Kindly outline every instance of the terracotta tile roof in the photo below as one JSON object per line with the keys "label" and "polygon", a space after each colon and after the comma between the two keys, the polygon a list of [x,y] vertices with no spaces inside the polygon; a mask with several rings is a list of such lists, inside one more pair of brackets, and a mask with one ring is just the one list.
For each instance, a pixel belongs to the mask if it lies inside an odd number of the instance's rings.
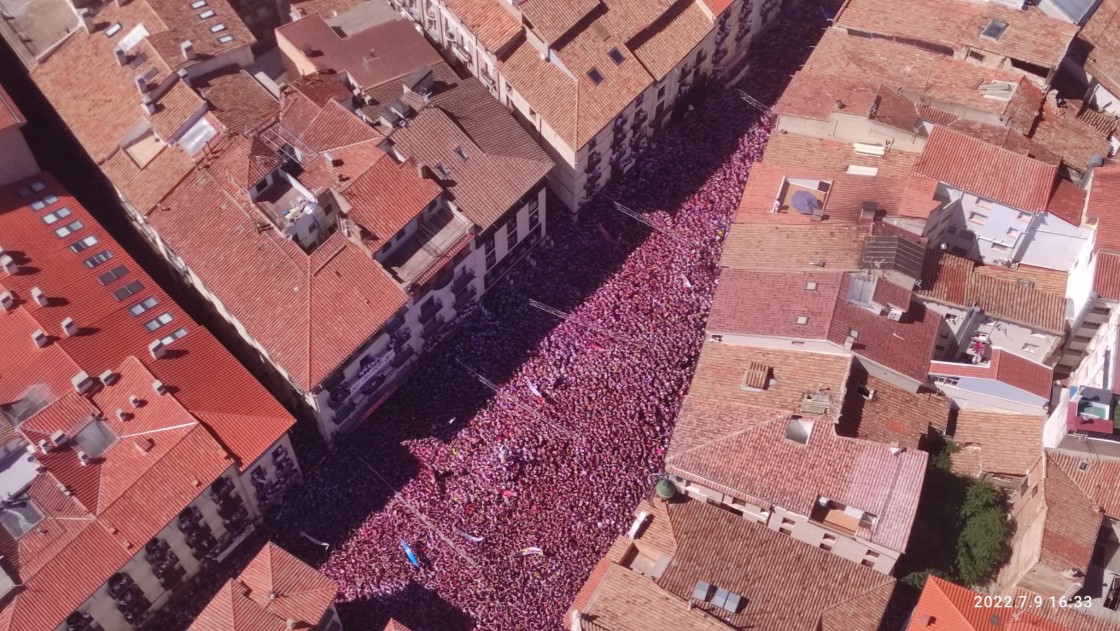
{"label": "terracotta tile roof", "polygon": [[268,542],[235,580],[230,580],[190,626],[191,631],[246,631],[269,630],[281,631],[289,628],[288,621],[293,620],[299,625],[316,626],[329,608],[338,592],[337,584],[274,544]]}
{"label": "terracotta tile roof", "polygon": [[824,172],[843,172],[851,165],[874,167],[879,170],[878,178],[885,178],[890,180],[909,177],[917,158],[916,154],[898,151],[887,151],[884,156],[874,156],[855,152],[851,143],[809,137],[792,134],[773,134],[766,145],[763,163],[782,165],[788,167],[802,167]]}
{"label": "terracotta tile roof", "polygon": [[1120,477],[1120,462],[1090,455],[1052,450],[1047,452],[1048,471],[1060,470],[1075,484],[1079,491],[1103,509],[1106,514],[1112,517],[1120,516],[1120,484],[1116,484]]}
{"label": "terracotta tile roof", "polygon": [[940,127],[935,127],[914,169],[915,174],[941,181],[949,185],[1020,210],[1035,212],[1044,212],[1053,190],[1057,173],[1056,167],[987,144],[963,134]]}
{"label": "terracotta tile roof", "polygon": [[[929,432],[931,426],[944,429],[948,426],[952,403],[946,396],[928,392],[913,392],[899,388],[888,381],[871,376],[861,369],[853,369],[847,386],[837,431],[845,435],[871,440],[886,444],[895,443],[906,449],[917,449],[920,438]],[[868,399],[867,390],[874,393]]]}
{"label": "terracotta tile roof", "polygon": [[1013,275],[977,271],[985,267],[965,258],[937,249],[927,250],[927,257],[920,288],[915,293],[921,298],[965,308],[978,306],[991,317],[1056,334],[1064,334],[1066,327],[1064,285],[1062,293],[1045,291],[1033,282],[1019,282],[1029,280],[1025,275],[1017,278]]}
{"label": "terracotta tile roof", "polygon": [[1059,109],[1047,102],[1032,134],[1033,139],[1060,156],[1066,165],[1079,172],[1084,172],[1093,157],[1107,157],[1111,152],[1109,134],[1103,133],[1087,123],[1079,119],[1072,108]]}
{"label": "terracotta tile roof", "polygon": [[[552,53],[557,63],[542,59],[537,49],[524,39],[519,40],[500,64],[500,72],[512,87],[526,99],[566,145],[578,150],[604,128],[639,95],[687,56],[712,30],[713,24],[699,8],[690,3],[653,3],[642,0],[603,0],[599,12],[583,20],[558,42],[554,42]],[[617,64],[607,55],[616,48],[625,60]],[[602,79],[597,85],[587,75],[595,69]]]}
{"label": "terracotta tile roof", "polygon": [[954,439],[963,450],[952,456],[955,464],[959,454],[969,458],[978,455],[974,474],[983,472],[1024,476],[1042,455],[1042,427],[1044,419],[1041,415],[1006,413],[983,410],[963,409],[958,412]]}
{"label": "terracotta tile roof", "polygon": [[433,47],[417,32],[411,22],[402,18],[376,25],[346,37],[341,36],[327,24],[321,15],[312,15],[276,28],[276,36],[288,42],[298,50],[314,50],[315,54],[307,57],[320,72],[329,71],[344,72],[350,75],[356,85],[364,90],[406,76],[420,66],[440,63],[442,59]]}
{"label": "terracotta tile roof", "polygon": [[502,0],[445,0],[446,5],[478,39],[490,52],[498,53],[521,33],[521,22],[512,11],[501,5]]}
{"label": "terracotta tile roof", "polygon": [[[843,279],[840,273],[822,271],[808,272],[762,272],[732,269],[723,269],[719,284],[709,317],[707,327],[710,333],[736,333],[778,337],[822,339],[827,337]],[[796,323],[799,316],[808,318],[805,324]],[[809,283],[815,283],[816,289],[806,289]]]}
{"label": "terracotta tile roof", "polygon": [[285,87],[301,94],[319,107],[324,107],[330,100],[344,101],[353,96],[343,83],[345,77],[343,73],[327,71],[298,78],[288,83]]}
{"label": "terracotta tile roof", "polygon": [[321,108],[314,105],[308,98],[297,92],[292,92],[283,96],[280,117],[280,126],[292,134],[302,142],[305,151],[320,152],[339,147],[380,139],[380,134],[340,103],[334,100],[329,101]]}
{"label": "terracotta tile roof", "polygon": [[676,595],[659,587],[657,582],[604,558],[584,586],[590,592],[587,602],[577,608],[587,620],[582,623],[581,631],[605,631],[619,629],[645,629],[664,628],[682,631],[725,631],[729,628],[721,621],[698,608],[691,608]]}
{"label": "terracotta tile roof", "polygon": [[[487,153],[440,107],[429,107],[418,113],[406,128],[397,130],[391,137],[396,149],[413,160],[434,170],[441,164],[451,175],[444,184],[457,209],[482,230],[488,228],[510,209],[524,202],[523,198],[541,183],[552,167],[552,161],[541,151],[532,159]],[[479,116],[501,117],[507,124],[507,132],[528,139],[517,124],[492,96],[486,95],[486,101],[475,114]]]}
{"label": "terracotta tile roof", "polygon": [[[547,155],[510,114],[477,79],[456,80],[448,89],[441,90],[432,95],[428,105],[442,111],[483,151],[490,155],[521,159],[536,162],[550,162]],[[434,72],[437,76],[444,70],[437,68]]]}
{"label": "terracotta tile roof", "polygon": [[[109,38],[103,30],[89,34],[80,29],[69,35],[59,47],[41,60],[32,71],[32,77],[94,160],[100,162],[113,152],[130,130],[146,117],[135,79],[152,69],[157,74],[151,85],[173,74],[178,68],[251,45],[255,40],[226,0],[209,1],[206,9],[216,12],[212,18],[202,21],[188,3],[171,0],[138,0],[133,2],[106,5],[97,13],[97,21],[105,25],[119,23],[122,29]],[[156,100],[157,114],[153,126],[165,133],[181,115],[176,113],[189,106],[190,97],[180,89],[173,89]],[[113,51],[132,30],[141,27],[151,34],[130,51],[130,62],[119,66]],[[187,40],[193,41],[198,61],[186,62],[179,45]],[[222,34],[234,37],[229,43],[221,43],[209,27],[222,22],[226,27]],[[75,67],[85,68],[87,72],[73,73]],[[162,111],[177,114],[166,117]]]}
{"label": "terracotta tile roof", "polygon": [[1120,165],[1110,162],[1093,170],[1086,211],[1086,218],[1096,221],[1096,249],[1103,251],[1120,251]]}
{"label": "terracotta tile roof", "polygon": [[420,177],[417,165],[410,160],[398,165],[389,156],[384,156],[350,184],[344,191],[344,196],[353,205],[348,215],[373,234],[370,247],[376,249],[386,240],[391,238],[417,216],[443,192],[434,181]]}
{"label": "terracotta tile roof", "polygon": [[1114,625],[1081,612],[1049,607],[1014,609],[977,606],[978,593],[931,575],[927,580],[919,600],[911,616],[907,631],[1111,631],[1115,629]]}
{"label": "terracotta tile roof", "polygon": [[101,165],[103,172],[124,195],[133,206],[142,212],[149,210],[153,207],[190,173],[194,163],[184,150],[164,146],[153,160],[141,168],[124,150],[118,150]]}
{"label": "terracotta tile roof", "polygon": [[[44,174],[38,177],[59,200],[36,213],[27,206],[32,198],[20,198],[16,192],[29,184],[25,180],[0,191],[0,208],[11,209],[0,214],[0,230],[6,248],[27,253],[37,264],[22,274],[5,278],[5,286],[26,301],[30,289],[36,286],[59,301],[34,310],[18,309],[7,319],[32,317],[41,329],[60,336],[59,321],[71,316],[86,334],[62,338],[44,349],[36,349],[28,334],[14,339],[26,339],[28,349],[20,373],[40,375],[61,370],[52,389],[59,394],[73,389],[68,380],[81,369],[94,376],[121,365],[129,356],[138,357],[155,377],[175,390],[175,399],[212,430],[217,438],[246,468],[293,425],[294,420],[283,408],[204,327],[193,322],[142,269],[50,175]],[[158,300],[158,310],[149,318],[167,311],[173,318],[171,327],[187,329],[189,335],[172,343],[176,353],[158,360],[151,358],[147,345],[163,331],[151,333],[127,309],[148,296]],[[51,235],[39,216],[65,206],[71,210],[70,220],[81,220],[86,226],[72,239],[58,239]],[[87,235],[97,237],[99,243],[83,252],[87,256],[106,250],[113,256],[110,263],[91,271],[83,263],[84,257],[68,249],[73,240]],[[105,287],[95,278],[106,269],[122,265],[129,274]],[[131,281],[141,282],[141,291],[125,301],[117,301],[110,292]],[[200,239],[210,239],[204,232],[195,230]],[[9,402],[23,395],[10,393]],[[35,355],[44,353],[42,363]],[[0,385],[0,399],[6,398]]]}
{"label": "terracotta tile roof", "polygon": [[1113,300],[1120,300],[1120,254],[1108,252],[1098,252],[1096,258],[1096,264],[1093,283],[1093,291],[1103,298]]}
{"label": "terracotta tile roof", "polygon": [[990,360],[983,364],[974,364],[940,361],[930,361],[929,374],[996,380],[1049,400],[1054,380],[1052,369],[1005,351],[996,347],[992,353]]}
{"label": "terracotta tile roof", "polygon": [[[1057,68],[1077,30],[1077,25],[1048,17],[1033,5],[1022,11],[991,3],[977,4],[956,0],[945,2],[934,0],[897,0],[886,8],[871,0],[849,0],[837,17],[837,24],[841,27],[889,35],[921,42],[931,42],[958,51],[967,47],[993,53],[1048,68]],[[981,36],[990,19],[1009,24],[998,40]]]}
{"label": "terracotta tile roof", "polygon": [[382,631],[411,631],[411,629],[403,624],[399,622],[394,619],[390,619]]}
{"label": "terracotta tile roof", "polygon": [[[187,262],[211,292],[301,387],[309,390],[338,366],[406,302],[406,295],[378,264],[336,233],[309,256],[274,230],[257,231],[257,224],[265,219],[243,201],[226,191],[210,173],[201,170],[182,183],[163,203],[164,210],[152,212],[147,218],[164,239]],[[207,231],[198,230],[197,208],[206,208]]]}
{"label": "terracotta tile roof", "polygon": [[928,219],[933,212],[941,207],[942,201],[936,198],[939,184],[937,180],[918,176],[911,176],[906,181],[901,198],[899,202],[898,214],[903,217],[907,217],[923,219]]}
{"label": "terracotta tile roof", "polygon": [[557,42],[584,18],[599,6],[598,0],[526,0],[518,6],[529,27],[538,35],[547,42]]}
{"label": "terracotta tile roof", "polygon": [[1075,567],[1084,573],[1089,567],[1104,516],[1094,501],[1087,496],[1061,468],[1053,465],[1048,458],[1043,490],[1047,507],[1040,552],[1040,563],[1058,573],[1064,572]]}
{"label": "terracotta tile roof", "polygon": [[1091,74],[1110,91],[1115,94],[1120,92],[1120,27],[1120,3],[1116,0],[1101,0],[1096,9],[1085,23],[1079,34],[1078,39],[1084,42],[1088,51],[1084,65]]}
{"label": "terracotta tile roof", "polygon": [[293,9],[300,11],[300,15],[306,16],[313,15],[321,15],[327,18],[344,13],[357,6],[361,5],[366,0],[303,0],[290,3]]}
{"label": "terracotta tile roof", "polygon": [[26,118],[16,105],[10,96],[4,88],[0,85],[0,131],[13,127],[21,126],[27,122]]}
{"label": "terracotta tile roof", "polygon": [[279,113],[279,103],[255,78],[243,69],[233,67],[193,80],[192,85],[209,104],[213,116],[218,119],[229,133],[238,134],[248,134],[260,129],[275,119]]}
{"label": "terracotta tile roof", "polygon": [[748,270],[788,270],[809,271],[819,267],[816,263],[823,261],[825,269],[854,271],[859,269],[865,241],[869,232],[867,226],[850,224],[793,224],[773,225],[758,223],[754,224],[733,224],[730,228],[723,247],[720,263],[723,267]]}
{"label": "terracotta tile roof", "polygon": [[1058,183],[1047,207],[1048,212],[1065,221],[1075,226],[1081,225],[1087,197],[1087,191],[1067,180],[1059,178]]}
{"label": "terracotta tile roof", "polygon": [[698,580],[741,594],[744,603],[739,614],[731,614],[706,606],[714,614],[726,619],[736,628],[782,629],[792,631],[873,631],[878,629],[895,584],[892,578],[804,543],[722,510],[693,500],[669,506],[669,516],[678,548],[663,576],[657,582],[658,586],[685,601],[691,596]]}
{"label": "terracotta tile roof", "polygon": [[[790,413],[748,408],[710,399],[707,407],[679,417],[666,457],[666,470],[670,473],[739,497],[754,498],[808,516],[820,495],[878,516],[875,527],[860,529],[859,537],[893,550],[904,551],[915,514],[927,455],[919,450],[894,454],[887,445],[837,436],[828,417],[805,416],[806,421],[816,421],[806,445],[785,438]],[[709,410],[719,411],[740,408],[737,414],[706,414]],[[691,394],[686,400],[698,398]]]}
{"label": "terracotta tile roof", "polygon": [[[1043,100],[1043,93],[1016,73],[979,66],[934,52],[886,40],[850,36],[841,30],[828,30],[823,35],[803,69],[796,74],[775,105],[775,112],[824,120],[836,112],[873,118],[912,133],[918,118],[931,119],[923,107],[952,109],[957,115],[939,112],[955,119],[960,116],[1010,127],[1027,134]],[[996,81],[1012,84],[1014,92],[1010,100],[986,99],[978,86]]]}
{"label": "terracotta tile roof", "polygon": [[[690,388],[693,396],[714,401],[740,403],[747,406],[796,412],[804,395],[809,392],[829,392],[838,407],[852,359],[847,356],[778,349],[769,349],[714,342],[706,342],[703,347]],[[743,387],[747,375],[753,369],[760,378],[754,387],[761,391],[751,391]]]}
{"label": "terracotta tile roof", "polygon": [[974,274],[1033,286],[1035,290],[1051,293],[1065,294],[1069,276],[1068,272],[1019,264],[1019,266],[1013,269],[997,265],[978,265],[972,269]]}

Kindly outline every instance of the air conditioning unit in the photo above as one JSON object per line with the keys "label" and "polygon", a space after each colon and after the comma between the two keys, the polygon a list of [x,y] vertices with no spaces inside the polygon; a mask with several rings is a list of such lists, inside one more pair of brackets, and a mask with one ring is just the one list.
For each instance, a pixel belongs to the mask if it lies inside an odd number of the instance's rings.
{"label": "air conditioning unit", "polygon": [[904,312],[900,309],[891,308],[887,314],[887,318],[892,321],[900,321]]}

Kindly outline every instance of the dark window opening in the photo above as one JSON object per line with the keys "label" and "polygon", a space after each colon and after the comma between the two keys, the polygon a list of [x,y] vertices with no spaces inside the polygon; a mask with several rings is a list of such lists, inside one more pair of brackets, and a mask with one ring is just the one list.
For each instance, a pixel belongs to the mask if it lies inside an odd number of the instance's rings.
{"label": "dark window opening", "polygon": [[586,73],[588,78],[592,81],[595,86],[601,84],[604,78],[600,72],[596,68],[592,68]]}

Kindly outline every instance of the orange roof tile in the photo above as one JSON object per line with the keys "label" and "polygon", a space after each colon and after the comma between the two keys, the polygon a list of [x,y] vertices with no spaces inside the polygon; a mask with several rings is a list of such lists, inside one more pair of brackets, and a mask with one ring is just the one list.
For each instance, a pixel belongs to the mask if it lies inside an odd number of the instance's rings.
{"label": "orange roof tile", "polygon": [[1015,475],[1025,475],[1042,455],[1042,426],[1044,418],[1040,415],[1006,413],[983,410],[962,409],[958,412],[954,439],[963,449],[953,456],[955,463],[957,454],[978,455],[974,475],[982,472]]}
{"label": "orange roof tile", "polygon": [[948,397],[930,392],[913,392],[899,388],[888,381],[871,376],[862,367],[854,366],[848,383],[837,429],[842,434],[889,444],[896,443],[907,449],[917,449],[920,438],[929,432],[931,426],[944,430],[948,426],[952,403]]}
{"label": "orange roof tile", "polygon": [[[852,271],[859,270],[865,240],[870,232],[866,225],[821,223],[774,225],[759,223],[755,224],[734,224],[729,228],[720,261],[720,266],[737,269],[807,271],[820,267],[817,263],[822,262],[825,269]],[[811,249],[805,249],[811,243]]]}
{"label": "orange roof tile", "polygon": [[1088,196],[1088,201],[1085,214],[1088,219],[1096,221],[1096,249],[1106,251],[1120,251],[1120,164],[1110,162],[1094,169]]}
{"label": "orange roof tile", "polygon": [[929,367],[929,374],[952,376],[968,377],[997,380],[1047,400],[1050,398],[1054,380],[1053,369],[1005,351],[997,347],[992,354],[989,362],[982,364],[976,364],[931,360]]}
{"label": "orange roof tile", "polygon": [[1096,9],[1090,16],[1079,33],[1078,39],[1087,44],[1088,51],[1084,64],[1085,68],[1112,93],[1120,92],[1120,27],[1120,3],[1115,0],[1101,0]]}
{"label": "orange roof tile", "polygon": [[0,131],[13,127],[20,126],[27,122],[26,118],[16,105],[10,96],[4,88],[0,85]]}
{"label": "orange roof tile", "polygon": [[915,165],[914,173],[1021,210],[1033,212],[1044,212],[1053,191],[1057,174],[1056,167],[985,143],[960,133],[937,126],[932,132],[921,157]]}

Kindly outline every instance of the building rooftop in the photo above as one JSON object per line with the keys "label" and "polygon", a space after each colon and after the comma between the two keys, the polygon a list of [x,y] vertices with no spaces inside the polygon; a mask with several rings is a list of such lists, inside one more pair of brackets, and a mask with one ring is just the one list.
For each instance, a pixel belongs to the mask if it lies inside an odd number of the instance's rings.
{"label": "building rooftop", "polygon": [[798,271],[809,272],[820,267],[819,262],[828,270],[858,271],[861,267],[863,248],[869,232],[867,225],[820,223],[792,224],[738,223],[731,225],[724,243],[720,265],[729,268],[748,270]]}
{"label": "building rooftop", "polygon": [[916,393],[902,389],[883,379],[868,375],[865,371],[857,368],[852,370],[846,389],[837,430],[842,434],[889,444],[897,443],[901,447],[914,450],[918,447],[920,438],[929,433],[931,426],[943,430],[947,429],[952,411],[952,403],[949,398],[939,394],[926,391]]}
{"label": "building rooftop", "polygon": [[[545,0],[530,0],[525,11],[529,22],[534,14],[544,27],[543,38],[565,32],[550,43],[551,51],[545,56],[526,38],[519,39],[500,64],[500,71],[512,87],[528,101],[565,144],[574,149],[580,148],[601,131],[641,93],[663,78],[703,40],[715,24],[695,3],[651,3],[640,0],[604,0],[595,4],[573,1],[565,2],[562,11],[533,6]],[[616,49],[624,60],[616,64],[608,54]],[[574,17],[582,11],[583,20]]]}
{"label": "building rooftop", "polygon": [[[866,567],[813,547],[721,509],[691,500],[669,506],[668,515],[677,550],[656,585],[682,600],[689,600],[699,580],[742,596],[744,603],[737,613],[731,614],[706,603],[697,604],[737,628],[751,625],[769,629],[871,631],[877,629],[894,588],[894,580]],[[775,568],[781,568],[780,577],[775,575]]]}
{"label": "building rooftop", "polygon": [[[68,380],[81,370],[94,377],[121,365],[128,357],[137,357],[151,374],[169,388],[188,413],[204,423],[243,466],[247,467],[294,424],[292,417],[202,326],[194,323],[142,269],[48,173],[0,190],[0,204],[7,212],[0,213],[0,244],[8,251],[25,253],[18,274],[3,278],[2,287],[16,296],[18,307],[0,320],[21,321],[28,334],[11,338],[28,347],[8,369],[7,388],[0,386],[0,401],[17,401],[23,396],[21,380],[36,380],[61,370],[50,390],[59,395],[73,389]],[[153,358],[148,344],[181,330],[186,334],[166,341],[167,353],[160,359]],[[29,333],[39,327],[52,338],[45,348],[37,348]],[[60,321],[72,317],[80,334],[68,337],[61,331]],[[38,306],[31,295],[35,287],[43,292],[47,306]],[[28,359],[41,354],[48,357],[42,363]],[[222,395],[236,390],[236,397]]]}
{"label": "building rooftop", "polygon": [[1026,277],[1007,277],[1000,273],[985,273],[987,267],[969,259],[936,249],[927,250],[927,255],[920,287],[914,291],[920,298],[963,308],[978,307],[991,317],[1043,331],[1060,335],[1066,331],[1066,303],[1064,282],[1060,288],[1048,285],[1046,291]]}
{"label": "building rooftop", "polygon": [[19,109],[4,88],[0,85],[0,131],[26,124],[27,119]]}
{"label": "building rooftop", "polygon": [[1031,212],[1045,212],[1055,186],[1057,167],[989,144],[961,133],[938,126],[931,133],[925,148],[914,168],[914,174],[931,179],[1016,209]]}
{"label": "building rooftop", "polygon": [[[809,340],[828,340],[841,347],[856,333],[851,349],[856,355],[887,367],[914,379],[925,381],[927,357],[931,355],[941,318],[910,299],[909,291],[882,277],[827,271],[803,272],[767,272],[724,269],[707,324],[708,334],[734,334]],[[869,311],[877,304],[881,307],[880,313],[896,307],[906,313],[897,321]],[[872,288],[865,305],[862,295],[858,296],[854,284]],[[923,355],[917,349],[927,349]]]}
{"label": "building rooftop", "polygon": [[1101,0],[1081,29],[1073,46],[1073,53],[1081,52],[1085,60],[1083,65],[1093,76],[1098,81],[1114,94],[1120,93],[1120,20],[1120,0]]}
{"label": "building rooftop", "polygon": [[357,86],[366,89],[404,77],[420,66],[441,63],[442,59],[437,51],[418,33],[410,21],[400,18],[345,36],[333,29],[322,15],[312,15],[276,28],[277,36],[305,54],[320,72],[327,71],[346,72]]}
{"label": "building rooftop", "polygon": [[1079,174],[1084,172],[1092,159],[1107,157],[1112,153],[1109,138],[1111,134],[1103,132],[1080,118],[1072,106],[1060,107],[1048,100],[1043,107],[1032,134],[1032,139],[1060,157],[1067,169]]}
{"label": "building rooftop", "polygon": [[996,347],[991,352],[990,359],[979,364],[947,361],[931,361],[929,365],[929,373],[933,375],[956,377],[987,382],[996,381],[1021,391],[1027,395],[1010,392],[994,392],[988,393],[1003,398],[1009,398],[1042,407],[1049,402],[1054,380],[1053,370],[1044,365],[1037,363]]}
{"label": "building rooftop", "polygon": [[1042,429],[1044,418],[1039,414],[1021,414],[972,409],[962,409],[957,413],[954,439],[963,449],[952,456],[954,470],[972,476],[988,473],[1015,475],[1025,475],[1042,455]]}
{"label": "building rooftop", "polygon": [[273,543],[268,543],[249,563],[237,578],[227,582],[191,625],[190,631],[285,631],[293,628],[288,621],[295,621],[297,628],[309,628],[319,623],[338,594],[338,585]]}
{"label": "building rooftop", "polygon": [[1120,164],[1110,161],[1093,170],[1086,209],[1086,219],[1096,222],[1096,239],[1095,246],[1098,251],[1115,252],[1120,250]]}
{"label": "building rooftop", "polygon": [[1083,494],[1087,496],[1110,517],[1120,517],[1120,487],[1115,484],[1116,479],[1120,479],[1120,461],[1084,454],[1055,450],[1047,452],[1048,466],[1062,470]]}
{"label": "building rooftop", "polygon": [[1013,129],[1027,135],[1043,100],[1043,93],[1017,73],[979,66],[932,51],[888,40],[852,36],[839,29],[825,31],[806,64],[794,77],[775,105],[775,113],[826,120],[835,112],[873,118],[912,133],[919,119],[946,124],[953,120],[934,120],[923,108],[932,108],[955,119],[959,117],[979,123]]}
{"label": "building rooftop", "polygon": [[[764,505],[775,504],[799,514],[810,515],[821,496],[873,515],[869,525],[857,526],[856,537],[900,552],[904,550],[916,512],[927,455],[919,451],[893,452],[889,445],[836,436],[831,419],[805,412],[800,421],[791,419],[789,411],[750,408],[738,403],[691,394],[686,399],[666,455],[666,471],[738,497],[761,500]],[[791,422],[807,427],[804,442],[788,437]]]}
{"label": "building rooftop", "polygon": [[[521,22],[512,10],[503,5],[502,0],[446,0],[446,5],[478,39],[488,50],[497,54],[507,47],[522,31]],[[519,7],[524,11],[529,11],[529,2],[525,2]],[[562,10],[566,11],[572,7],[566,3]]]}
{"label": "building rooftop", "polygon": [[940,46],[948,55],[966,49],[991,53],[1039,67],[1045,71],[1056,68],[1064,57],[1067,49],[1078,29],[1077,25],[1049,17],[1033,5],[1021,11],[998,3],[973,3],[962,0],[947,2],[936,0],[897,0],[886,7],[873,0],[848,0],[837,17],[836,24],[846,29],[892,36],[922,44]]}

